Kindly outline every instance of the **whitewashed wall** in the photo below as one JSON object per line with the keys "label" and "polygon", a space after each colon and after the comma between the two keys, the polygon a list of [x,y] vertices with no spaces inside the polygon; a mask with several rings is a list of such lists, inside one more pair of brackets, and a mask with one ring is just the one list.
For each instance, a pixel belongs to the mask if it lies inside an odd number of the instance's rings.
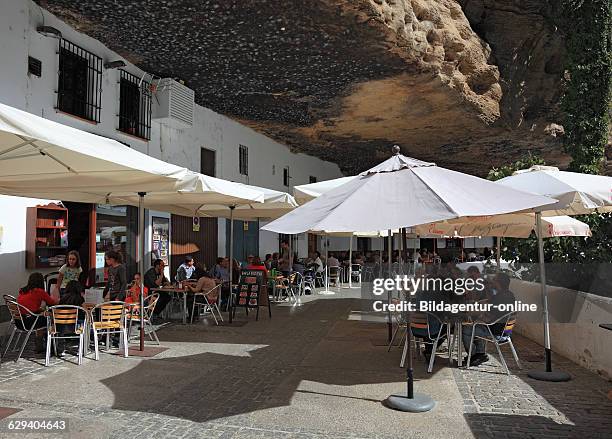
{"label": "whitewashed wall", "polygon": [[[58,40],[40,35],[35,28],[43,24],[59,29],[64,38],[99,56],[105,61],[123,59],[98,41],[76,31],[29,0],[2,0],[0,14],[0,102],[79,129],[125,142],[135,149],[161,159],[196,171],[200,171],[200,151],[202,147],[216,151],[216,171],[218,177],[284,191],[292,190],[283,185],[283,167],[290,166],[291,186],[308,183],[311,175],[320,181],[338,177],[342,175],[337,165],[303,154],[294,154],[286,146],[272,140],[224,116],[197,105],[195,109],[194,125],[191,129],[178,130],[152,122],[150,141],[143,141],[118,131],[118,109],[119,103],[118,70],[104,70],[102,76],[102,109],[100,123],[93,124],[55,111],[58,67]],[[36,201],[21,201],[0,196],[0,202],[5,208],[0,211],[0,225],[11,224],[14,218],[25,218],[25,205],[35,205]],[[0,257],[0,279],[7,278],[19,286],[27,276],[24,265],[15,263],[4,264],[2,260],[6,257],[4,253]],[[5,246],[10,246],[16,254],[25,250],[25,225],[23,229],[4,236]],[[249,148],[249,177],[240,176],[238,166],[238,148],[241,143]],[[28,54],[42,61],[42,78],[27,75]],[[260,253],[270,252],[277,247],[278,240],[266,235],[260,235]],[[225,253],[225,220],[219,220],[219,253]],[[126,70],[139,77],[144,72],[127,62]],[[304,236],[300,242],[307,242]],[[306,253],[305,246],[300,252]]]}
{"label": "whitewashed wall", "polygon": [[[551,315],[560,314],[567,316],[570,323],[561,323],[551,320],[550,329],[551,345],[553,352],[565,356],[578,364],[599,374],[608,379],[612,379],[612,332],[598,327],[602,323],[612,323],[612,298],[603,297],[558,287],[548,286],[548,298]],[[541,304],[540,284],[512,279],[511,288],[517,300],[527,303]],[[527,315],[519,313],[516,331],[521,334],[542,345],[544,338],[542,322],[534,323],[526,319]]]}

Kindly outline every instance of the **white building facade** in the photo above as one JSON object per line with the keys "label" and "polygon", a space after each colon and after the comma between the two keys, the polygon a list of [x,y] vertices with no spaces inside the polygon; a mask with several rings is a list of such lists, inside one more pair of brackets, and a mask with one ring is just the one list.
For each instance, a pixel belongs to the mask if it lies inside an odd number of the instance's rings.
{"label": "white building facade", "polygon": [[[224,116],[194,103],[190,114],[191,124],[171,124],[156,118],[159,112],[160,78],[155,78],[133,65],[98,41],[75,30],[29,0],[4,0],[0,7],[0,102],[57,122],[120,141],[139,151],[165,161],[200,172],[205,172],[224,179],[290,192],[293,186],[342,176],[337,165],[308,155],[292,153],[287,146],[278,143]],[[0,196],[0,277],[6,292],[11,292],[24,283],[30,271],[25,268],[26,208],[48,201]],[[153,250],[158,244],[153,242],[153,238],[159,239],[159,233],[152,229],[155,219],[168,229],[169,239],[173,238],[171,215],[163,212],[148,212],[148,249]],[[254,234],[260,256],[278,250],[278,235],[259,231]],[[226,220],[219,220],[216,229],[217,251],[220,256],[226,253]],[[112,215],[125,215],[125,211],[108,209],[99,210],[98,216],[112,225]],[[297,238],[299,256],[305,256],[308,240],[305,235]],[[86,220],[81,212],[70,216],[70,225]],[[248,229],[252,238],[255,223],[244,225],[245,237]],[[170,257],[174,243],[170,243],[162,250]],[[127,103],[125,97],[136,92],[137,98]],[[137,93],[150,92],[147,103]],[[130,247],[128,236],[119,239]],[[124,66],[110,63],[123,60]],[[102,238],[97,234],[98,245]],[[96,255],[99,264],[99,250]]]}

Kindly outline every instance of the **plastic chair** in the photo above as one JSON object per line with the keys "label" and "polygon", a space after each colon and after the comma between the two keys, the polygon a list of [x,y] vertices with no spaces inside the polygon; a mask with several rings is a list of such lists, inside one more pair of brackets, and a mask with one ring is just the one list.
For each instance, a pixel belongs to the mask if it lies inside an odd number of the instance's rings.
{"label": "plastic chair", "polygon": [[[18,354],[14,361],[17,362],[20,358],[26,346],[32,332],[36,329],[40,329],[44,328],[44,325],[38,325],[40,319],[45,318],[40,314],[34,313],[24,306],[19,304],[16,300],[6,299],[10,295],[4,295],[5,301],[11,315],[11,321],[13,328],[3,354],[0,357],[0,362],[9,349],[16,333],[17,337],[14,344],[16,348],[23,333],[27,334],[26,335]],[[34,322],[28,322],[24,321],[29,317],[31,321],[32,317]]]}
{"label": "plastic chair", "polygon": [[[198,308],[198,316],[206,315],[209,311],[213,318],[217,326],[218,322],[215,310],[223,323],[223,318],[220,310],[218,306],[221,284],[220,284],[205,292],[198,292],[194,293],[191,317],[192,325],[196,307]],[[201,297],[205,300],[202,302],[198,302],[196,298]]]}
{"label": "plastic chair", "polygon": [[328,268],[329,274],[329,282],[330,286],[333,282],[334,286],[338,286],[338,285],[340,281],[341,271],[341,267],[330,267]]}
{"label": "plastic chair", "polygon": [[[511,312],[502,316],[496,320],[490,323],[482,322],[475,322],[472,326],[472,331],[467,363],[467,368],[470,369],[470,364],[474,339],[477,338],[485,341],[485,343],[491,342],[495,344],[501,362],[508,376],[510,372],[501,350],[501,345],[509,344],[513,357],[519,369],[522,369],[517,353],[511,339],[513,328],[516,322],[516,312]],[[475,330],[478,325],[486,328],[489,334],[488,336],[475,336]],[[494,335],[491,328],[494,325],[505,321],[503,329],[499,335]]]}
{"label": "plastic chair", "polygon": [[[56,353],[57,353],[57,347],[56,340],[75,339],[79,339],[78,356],[78,365],[82,364],[83,353],[84,349],[84,337],[87,326],[87,313],[85,309],[79,306],[67,305],[57,305],[49,308],[49,318],[47,326],[47,340],[46,349],[45,366],[49,366],[51,350],[51,343],[53,342]],[[78,318],[82,316],[83,321]],[[59,329],[58,325],[63,325]]]}
{"label": "plastic chair", "polygon": [[304,276],[298,272],[294,272],[290,277],[290,287],[293,297],[295,298],[303,295],[304,285]]}
{"label": "plastic chair", "polygon": [[91,327],[94,337],[95,360],[99,360],[99,350],[98,333],[102,333],[106,335],[106,348],[108,349],[110,342],[110,334],[120,334],[120,349],[122,346],[124,353],[124,357],[127,358],[128,354],[126,320],[126,306],[125,302],[119,301],[111,301],[99,304],[92,308],[90,313]]}
{"label": "plastic chair", "polygon": [[350,272],[351,280],[356,279],[360,285],[362,281],[362,265],[360,264],[351,264],[350,267]]}
{"label": "plastic chair", "polygon": [[51,294],[52,286],[57,284],[58,278],[58,277],[60,273],[56,271],[57,272],[52,272],[47,274],[44,276],[44,280],[45,288],[48,294]]}
{"label": "plastic chair", "polygon": [[[152,341],[155,341],[159,346],[160,343],[154,327],[152,324],[151,319],[152,315],[159,297],[159,293],[154,293],[145,298],[145,306],[143,312],[143,318],[145,326],[149,328],[148,334]],[[128,325],[127,329],[128,333],[127,337],[129,341],[133,322],[140,323],[140,304],[128,304],[129,309],[126,315]]]}

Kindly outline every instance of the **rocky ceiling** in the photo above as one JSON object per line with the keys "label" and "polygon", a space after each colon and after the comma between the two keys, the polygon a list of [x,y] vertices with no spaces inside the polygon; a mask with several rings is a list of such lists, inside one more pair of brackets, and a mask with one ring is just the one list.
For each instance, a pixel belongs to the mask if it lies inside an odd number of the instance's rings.
{"label": "rocky ceiling", "polygon": [[483,176],[491,167],[516,160],[529,151],[544,156],[549,163],[565,166],[568,161],[561,148],[563,131],[558,106],[564,52],[562,37],[548,21],[549,0],[102,0],[38,0],[42,6],[85,33],[106,44],[138,66],[158,76],[179,78],[196,91],[196,102],[235,119],[297,150],[339,163],[345,174],[360,171],[390,154],[392,144],[399,144],[405,154]]}

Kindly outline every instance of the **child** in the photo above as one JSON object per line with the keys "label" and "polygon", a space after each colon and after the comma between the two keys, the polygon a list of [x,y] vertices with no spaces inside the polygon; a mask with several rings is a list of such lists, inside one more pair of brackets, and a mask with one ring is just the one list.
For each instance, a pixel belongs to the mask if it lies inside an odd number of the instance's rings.
{"label": "child", "polygon": [[[127,296],[125,300],[126,303],[133,303],[138,304],[140,303],[141,279],[141,273],[135,273],[133,281],[128,291]],[[145,285],[144,290],[144,298],[148,297],[148,289]]]}
{"label": "child", "polygon": [[57,281],[57,286],[59,287],[60,295],[63,294],[65,288],[70,281],[78,281],[82,272],[81,264],[80,260],[80,256],[78,252],[74,250],[67,253],[67,263],[62,266],[59,270],[59,273]]}

